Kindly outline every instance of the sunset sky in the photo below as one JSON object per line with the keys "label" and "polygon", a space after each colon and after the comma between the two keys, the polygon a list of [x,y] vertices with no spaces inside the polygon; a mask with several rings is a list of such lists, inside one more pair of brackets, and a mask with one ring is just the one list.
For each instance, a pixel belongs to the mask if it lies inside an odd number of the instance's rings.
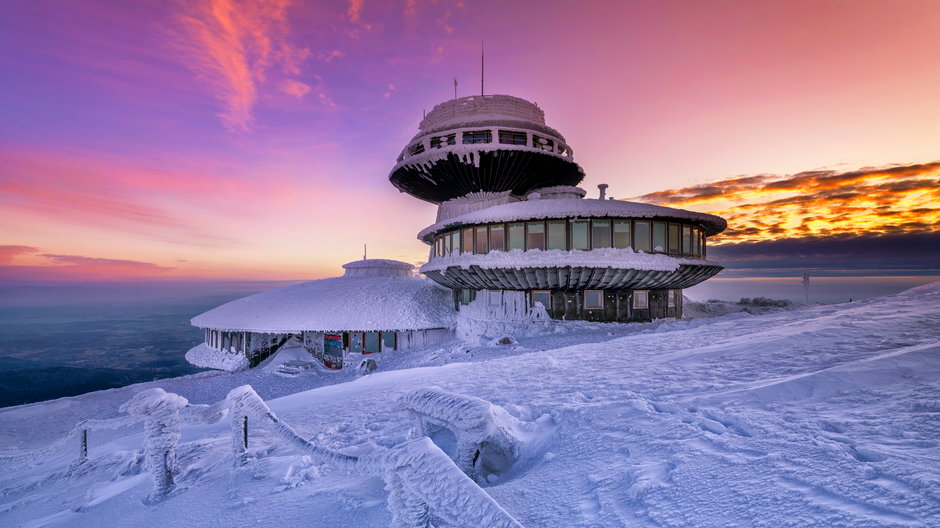
{"label": "sunset sky", "polygon": [[550,126],[564,133],[587,177],[582,185],[593,196],[599,183],[609,183],[611,196],[721,214],[731,226],[711,255],[743,269],[771,269],[806,266],[931,274],[940,268],[940,2],[928,0],[862,1],[517,2],[436,0],[295,2],[276,0],[85,1],[6,0],[0,8],[0,282],[153,279],[305,279],[336,275],[340,264],[360,257],[365,243],[371,256],[422,262],[428,250],[414,235],[434,220],[435,207],[398,192],[386,179],[399,151],[415,133],[423,111],[452,96],[455,76],[460,96],[480,93],[480,41],[486,46],[486,92],[516,95],[539,103]]}

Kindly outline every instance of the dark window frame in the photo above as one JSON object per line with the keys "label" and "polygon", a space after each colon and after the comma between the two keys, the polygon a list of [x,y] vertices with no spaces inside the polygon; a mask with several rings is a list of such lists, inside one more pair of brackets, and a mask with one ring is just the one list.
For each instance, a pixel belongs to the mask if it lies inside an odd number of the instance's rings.
{"label": "dark window frame", "polygon": [[[605,299],[604,290],[584,290],[583,295],[583,308],[586,310],[604,310]],[[595,294],[599,295],[600,302],[595,305],[588,306],[588,298],[590,294]]]}
{"label": "dark window frame", "polygon": [[488,129],[483,130],[465,131],[462,134],[462,144],[484,144],[493,143],[492,130]]}
{"label": "dark window frame", "polygon": [[528,135],[525,131],[507,130],[500,129],[498,132],[498,141],[500,144],[523,145],[528,145]]}

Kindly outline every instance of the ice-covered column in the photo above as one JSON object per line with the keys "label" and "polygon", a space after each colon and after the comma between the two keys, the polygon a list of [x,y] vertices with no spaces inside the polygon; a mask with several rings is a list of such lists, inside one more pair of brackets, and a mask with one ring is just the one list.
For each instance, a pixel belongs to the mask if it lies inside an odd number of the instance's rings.
{"label": "ice-covered column", "polygon": [[174,473],[178,472],[177,447],[180,437],[180,410],[188,404],[186,398],[176,394],[166,392],[160,388],[153,388],[139,393],[120,407],[121,411],[130,414],[143,421],[146,435],[144,445],[145,460],[153,481],[153,490],[150,497],[151,501],[161,500],[172,488],[174,483]]}

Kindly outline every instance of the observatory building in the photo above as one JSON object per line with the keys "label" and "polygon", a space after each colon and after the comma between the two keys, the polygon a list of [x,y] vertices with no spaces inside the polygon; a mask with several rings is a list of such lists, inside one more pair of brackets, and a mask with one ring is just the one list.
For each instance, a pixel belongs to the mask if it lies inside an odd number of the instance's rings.
{"label": "observatory building", "polygon": [[543,111],[533,102],[506,95],[486,95],[458,98],[436,105],[419,124],[420,131],[403,149],[388,178],[402,192],[438,206],[436,221],[417,234],[429,247],[429,258],[419,271],[428,278],[415,278],[410,263],[375,259],[344,264],[345,276],[306,282],[242,298],[195,317],[191,324],[205,330],[205,342],[190,350],[186,358],[197,366],[235,370],[255,365],[288,343],[302,347],[328,367],[340,369],[347,354],[362,354],[427,346],[456,337],[539,327],[551,319],[613,322],[644,321],[682,316],[682,290],[716,275],[723,267],[706,259],[706,239],[723,231],[727,224],[721,217],[671,208],[606,198],[606,185],[600,185],[598,198],[586,198],[586,192],[577,186],[585,176],[564,136],[546,124]]}
{"label": "observatory building", "polygon": [[551,318],[603,321],[641,321],[682,315],[682,290],[717,274],[723,267],[706,259],[706,238],[724,231],[727,222],[716,216],[660,206],[605,199],[606,185],[601,185],[598,199],[585,199],[586,191],[575,186],[585,177],[563,135],[545,124],[544,114],[536,104],[510,95],[488,95],[459,98],[436,105],[420,123],[420,132],[406,145],[388,179],[401,191],[438,206],[437,222],[418,233],[418,238],[430,246],[429,259],[420,271],[432,280],[452,290],[456,307],[471,303],[479,291],[486,290],[489,303],[499,303],[505,292],[524,292],[530,305],[541,303]]}

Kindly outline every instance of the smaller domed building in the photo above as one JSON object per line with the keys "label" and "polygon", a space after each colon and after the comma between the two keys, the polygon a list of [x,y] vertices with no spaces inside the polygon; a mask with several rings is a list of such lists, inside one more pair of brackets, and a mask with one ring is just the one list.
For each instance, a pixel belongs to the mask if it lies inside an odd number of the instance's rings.
{"label": "smaller domed building", "polygon": [[341,369],[344,352],[365,354],[431,345],[454,337],[455,315],[450,291],[427,279],[414,277],[413,265],[399,261],[379,259],[365,259],[344,264],[345,274],[341,277],[315,280],[262,292],[232,301],[193,318],[190,323],[204,330],[206,341],[187,352],[186,359],[196,366],[226,370],[235,370],[256,365],[292,340],[301,344],[329,368]]}

